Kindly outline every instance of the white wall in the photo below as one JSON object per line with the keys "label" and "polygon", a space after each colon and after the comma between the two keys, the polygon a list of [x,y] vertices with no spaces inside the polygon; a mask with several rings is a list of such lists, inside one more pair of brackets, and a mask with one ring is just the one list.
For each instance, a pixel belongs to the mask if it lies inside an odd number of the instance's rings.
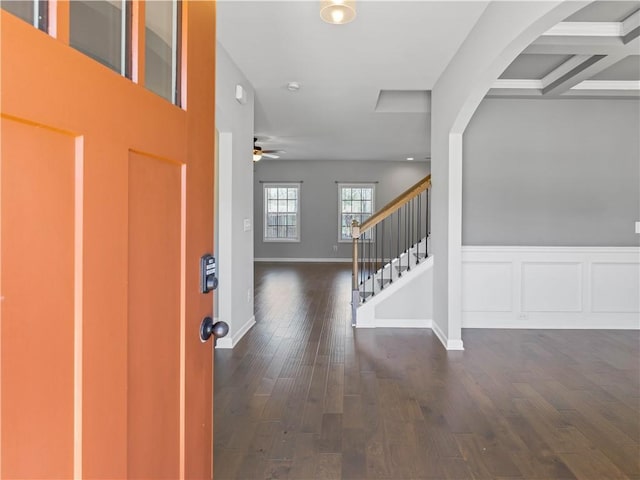
{"label": "white wall", "polygon": [[431,257],[404,274],[401,278],[397,278],[383,290],[371,297],[358,308],[357,315],[357,328],[379,328],[383,327],[402,328],[432,328],[433,258]]}
{"label": "white wall", "polygon": [[[244,228],[244,219],[253,220],[253,163],[252,159],[254,120],[254,90],[250,83],[234,63],[222,46],[218,42],[216,56],[216,127],[219,132],[218,164],[218,233],[219,244],[216,248],[219,256],[219,285],[215,299],[218,303],[218,319],[229,324],[229,334],[218,342],[218,348],[232,348],[254,323],[253,286],[253,224],[247,232]],[[235,100],[235,86],[241,84],[247,93],[247,102],[243,106]]]}
{"label": "white wall", "polygon": [[[429,166],[427,162],[371,161],[313,161],[275,160],[264,159],[255,164],[254,199],[255,223],[255,259],[351,259],[351,242],[345,243],[338,242],[338,185],[334,182],[376,182],[376,209],[380,208],[429,173]],[[263,186],[260,181],[270,182],[287,181],[302,181],[300,199],[301,242],[263,242]],[[334,244],[339,248],[336,252],[333,248]]]}
{"label": "white wall", "polygon": [[463,245],[582,246],[640,246],[640,236],[634,232],[635,221],[640,219],[640,102],[635,99],[614,100],[582,99],[484,99],[472,119],[464,135],[462,227]]}

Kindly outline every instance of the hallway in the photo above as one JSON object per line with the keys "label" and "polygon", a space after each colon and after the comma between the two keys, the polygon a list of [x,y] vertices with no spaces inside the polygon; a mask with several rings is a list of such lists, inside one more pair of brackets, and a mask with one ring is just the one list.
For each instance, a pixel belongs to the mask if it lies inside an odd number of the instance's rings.
{"label": "hallway", "polygon": [[581,479],[640,478],[640,438],[639,331],[500,330],[463,330],[465,352],[446,352],[431,330],[352,329],[350,325],[350,264],[257,264],[255,268],[255,300],[256,324],[233,350],[215,350],[214,425],[214,479],[491,479],[495,478],[552,479]]}

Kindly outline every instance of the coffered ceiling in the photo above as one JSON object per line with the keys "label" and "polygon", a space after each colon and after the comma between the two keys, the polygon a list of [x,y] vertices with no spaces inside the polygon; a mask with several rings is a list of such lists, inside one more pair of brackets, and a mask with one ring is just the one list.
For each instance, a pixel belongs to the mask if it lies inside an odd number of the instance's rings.
{"label": "coffered ceiling", "polygon": [[489,96],[500,96],[563,98],[569,97],[590,98],[596,97],[609,98],[640,98],[640,1],[604,1],[600,0],[590,4],[551,29],[541,36],[511,63],[489,92]]}

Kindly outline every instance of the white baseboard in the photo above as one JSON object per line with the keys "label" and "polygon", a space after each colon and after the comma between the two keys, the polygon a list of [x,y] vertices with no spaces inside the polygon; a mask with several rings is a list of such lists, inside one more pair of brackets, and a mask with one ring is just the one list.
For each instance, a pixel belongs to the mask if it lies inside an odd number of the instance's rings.
{"label": "white baseboard", "polygon": [[217,340],[216,349],[233,349],[242,338],[256,323],[255,316],[252,316],[242,327],[232,335],[228,335],[224,337]]}
{"label": "white baseboard", "polygon": [[534,315],[530,314],[523,319],[517,317],[513,314],[505,315],[500,312],[496,313],[484,312],[463,312],[463,328],[525,329],[535,329],[582,330],[586,329],[593,330],[640,330],[640,315],[628,313],[602,314],[591,314],[547,312]]}
{"label": "white baseboard", "polygon": [[340,257],[332,258],[295,258],[275,257],[270,258],[254,258],[254,262],[258,262],[295,263],[351,263],[352,259],[350,258],[338,258]]}
{"label": "white baseboard", "polygon": [[432,319],[377,319],[370,319],[357,322],[356,328],[432,328]]}
{"label": "white baseboard", "polygon": [[640,247],[487,247],[467,246],[462,248],[462,328],[583,329],[640,329]]}
{"label": "white baseboard", "polygon": [[446,350],[459,351],[464,350],[463,341],[460,339],[457,340],[449,339],[448,338],[437,324],[433,321],[432,328],[433,331],[437,337],[442,343]]}

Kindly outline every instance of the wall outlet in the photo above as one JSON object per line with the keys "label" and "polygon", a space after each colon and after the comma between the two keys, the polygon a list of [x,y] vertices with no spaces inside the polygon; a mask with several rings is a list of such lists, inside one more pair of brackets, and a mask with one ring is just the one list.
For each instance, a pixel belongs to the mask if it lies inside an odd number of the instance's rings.
{"label": "wall outlet", "polygon": [[333,245],[333,252],[337,252],[338,251],[338,247],[337,245]]}
{"label": "wall outlet", "polygon": [[246,232],[251,230],[251,220],[249,219],[244,219],[244,231]]}
{"label": "wall outlet", "polygon": [[528,320],[528,314],[523,312],[522,311],[519,315],[519,320],[523,320],[524,321]]}
{"label": "wall outlet", "polygon": [[247,303],[251,303],[252,298],[251,294],[251,290],[250,287],[247,291]]}

